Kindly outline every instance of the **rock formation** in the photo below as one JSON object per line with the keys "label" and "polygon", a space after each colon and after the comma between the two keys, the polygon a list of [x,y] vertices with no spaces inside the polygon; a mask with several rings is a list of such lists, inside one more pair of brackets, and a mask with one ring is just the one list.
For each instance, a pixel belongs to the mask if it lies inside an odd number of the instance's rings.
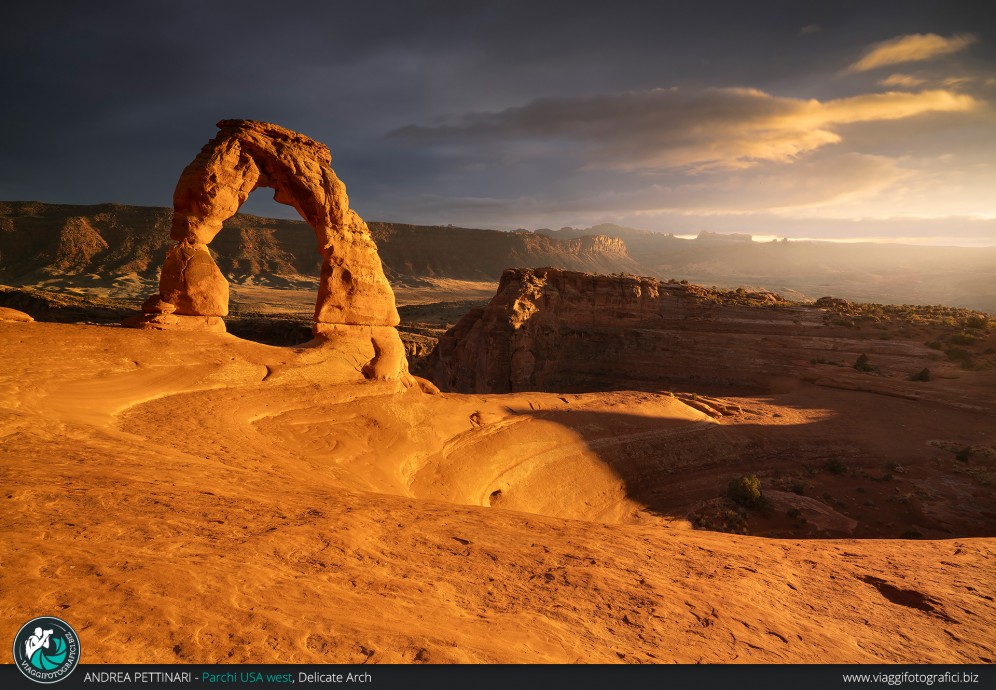
{"label": "rock formation", "polygon": [[0,321],[21,322],[25,323],[34,321],[33,317],[26,313],[12,308],[4,307],[0,306]]}
{"label": "rock formation", "polygon": [[[464,392],[493,393],[570,388],[577,379],[584,377],[583,369],[613,367],[614,350],[609,341],[622,341],[625,329],[661,325],[660,283],[655,279],[647,278],[596,275],[545,268],[541,269],[509,269],[502,275],[496,295],[485,308],[471,310],[441,338],[430,359],[429,365],[433,382],[442,389]],[[581,353],[596,345],[587,358]]]}
{"label": "rock formation", "polygon": [[[841,388],[874,389],[902,397],[921,395],[908,375],[931,365],[931,351],[920,343],[892,341],[869,342],[857,329],[827,323],[825,309],[812,305],[790,304],[775,294],[741,289],[726,291],[639,277],[594,275],[551,269],[515,269],[504,272],[496,295],[486,307],[471,311],[441,337],[427,364],[430,379],[442,390],[483,393],[534,391],[571,392],[626,389],[769,392],[797,385],[800,380]],[[875,377],[857,372],[850,365],[869,347],[875,351],[868,354],[881,369]]]}
{"label": "rock formation", "polygon": [[275,189],[274,200],[293,206],[314,230],[322,265],[314,318],[314,335],[326,341],[359,338],[369,340],[369,360],[362,368],[367,376],[377,378],[397,377],[405,371],[404,349],[395,327],[399,321],[393,292],[386,278],[367,224],[349,207],[345,187],[331,169],[331,154],[325,145],[274,124],[245,120],[224,120],[218,123],[220,131],[182,172],[175,191],[171,237],[178,243],[167,252],[160,279],[160,291],[142,306],[147,316],[129,325],[224,329],[223,317],[228,314],[228,283],[215,263],[208,246],[253,190],[261,186]]}

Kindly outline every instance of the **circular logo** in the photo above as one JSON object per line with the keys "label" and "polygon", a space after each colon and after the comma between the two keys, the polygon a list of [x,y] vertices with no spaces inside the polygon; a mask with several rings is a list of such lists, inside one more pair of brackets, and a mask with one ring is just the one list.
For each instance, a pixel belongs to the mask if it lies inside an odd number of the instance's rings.
{"label": "circular logo", "polygon": [[53,683],[64,679],[73,671],[79,660],[79,643],[77,635],[70,625],[60,619],[52,617],[38,617],[26,623],[15,636],[13,651],[15,663],[21,672],[31,680],[42,683]]}

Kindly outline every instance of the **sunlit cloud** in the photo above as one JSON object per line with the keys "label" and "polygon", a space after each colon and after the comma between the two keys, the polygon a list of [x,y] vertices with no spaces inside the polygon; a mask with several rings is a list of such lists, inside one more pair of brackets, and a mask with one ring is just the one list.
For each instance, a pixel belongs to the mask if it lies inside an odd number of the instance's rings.
{"label": "sunlit cloud", "polygon": [[859,203],[909,179],[914,173],[887,157],[849,153],[800,162],[792,167],[770,163],[705,179],[677,174],[666,179],[658,179],[635,173],[614,172],[576,180],[571,193],[565,196],[548,190],[533,190],[525,194],[502,198],[479,196],[447,197],[429,194],[406,202],[406,206],[419,214],[448,213],[457,218],[476,218],[478,222],[501,223],[502,219],[528,219],[534,224],[552,223],[554,219],[585,219],[593,223],[606,214],[650,218],[678,213],[708,216],[739,216],[759,213],[789,215],[801,213],[817,217],[835,205]]}
{"label": "sunlit cloud", "polygon": [[878,94],[867,94],[824,102],[809,101],[794,120],[796,124],[808,124],[812,126],[830,126],[849,123],[904,119],[927,113],[969,111],[980,104],[971,96],[943,90],[929,90],[915,93],[903,92],[890,92]]}
{"label": "sunlit cloud", "polygon": [[846,69],[845,73],[863,72],[891,65],[928,60],[940,56],[960,52],[977,41],[976,36],[969,34],[959,34],[948,38],[932,33],[930,34],[914,34],[901,36],[872,45],[863,57]]}
{"label": "sunlit cloud", "polygon": [[903,88],[915,88],[921,86],[926,83],[926,80],[909,74],[900,74],[896,73],[889,76],[879,81],[878,85],[890,88],[898,87]]}
{"label": "sunlit cloud", "polygon": [[908,74],[896,73],[878,81],[878,85],[888,88],[896,88],[915,89],[929,85],[936,88],[955,89],[977,82],[977,79],[971,76],[961,75],[927,78]]}
{"label": "sunlit cloud", "polygon": [[764,162],[790,162],[824,147],[841,142],[840,125],[904,119],[928,113],[969,111],[980,105],[972,96],[939,89],[916,92],[892,92],[862,95],[825,101],[779,97],[751,88],[714,88],[695,90],[672,88],[573,98],[546,98],[494,113],[470,113],[443,125],[409,125],[392,133],[393,139],[437,147],[442,154],[492,159],[514,155],[517,160],[548,158],[556,153],[556,141],[571,149],[570,154],[579,157],[578,168],[649,172],[681,168],[697,173],[748,168]]}
{"label": "sunlit cloud", "polygon": [[967,85],[975,81],[974,77],[962,76],[950,76],[939,81],[940,85],[946,88],[955,88]]}

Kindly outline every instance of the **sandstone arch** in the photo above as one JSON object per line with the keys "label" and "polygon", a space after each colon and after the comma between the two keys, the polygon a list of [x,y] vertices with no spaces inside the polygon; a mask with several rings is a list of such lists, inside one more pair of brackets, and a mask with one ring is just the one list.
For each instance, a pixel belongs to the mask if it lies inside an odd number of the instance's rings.
{"label": "sandstone arch", "polygon": [[406,372],[404,349],[395,327],[399,322],[394,295],[386,278],[373,239],[364,221],[349,206],[345,186],[331,169],[331,153],[325,145],[277,125],[249,120],[224,120],[218,123],[219,132],[182,172],[174,193],[174,213],[171,236],[178,244],[168,251],[161,274],[160,291],[143,304],[146,325],[224,328],[222,317],[228,314],[229,286],[207,248],[221,229],[223,222],[235,214],[254,188],[273,187],[275,200],[294,207],[314,230],[322,264],[314,317],[314,335],[327,341],[368,336],[371,356],[363,371],[369,377],[383,378],[396,377]]}

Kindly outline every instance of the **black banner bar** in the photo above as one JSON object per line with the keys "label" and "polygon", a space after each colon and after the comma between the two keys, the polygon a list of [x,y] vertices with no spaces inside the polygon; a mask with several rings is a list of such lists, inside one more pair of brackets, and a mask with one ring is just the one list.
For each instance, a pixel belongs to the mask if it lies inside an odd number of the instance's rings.
{"label": "black banner bar", "polygon": [[751,690],[802,690],[928,687],[942,689],[982,690],[996,687],[996,667],[980,665],[922,666],[812,665],[664,665],[650,666],[458,665],[450,666],[428,665],[116,665],[80,664],[67,678],[45,686],[28,679],[13,665],[0,665],[0,689],[53,687],[66,690],[84,688],[121,688],[223,690],[239,688],[262,688],[293,687],[297,690],[323,690],[373,688],[388,690],[414,688],[458,688],[516,690],[552,690],[556,688],[614,690]]}

